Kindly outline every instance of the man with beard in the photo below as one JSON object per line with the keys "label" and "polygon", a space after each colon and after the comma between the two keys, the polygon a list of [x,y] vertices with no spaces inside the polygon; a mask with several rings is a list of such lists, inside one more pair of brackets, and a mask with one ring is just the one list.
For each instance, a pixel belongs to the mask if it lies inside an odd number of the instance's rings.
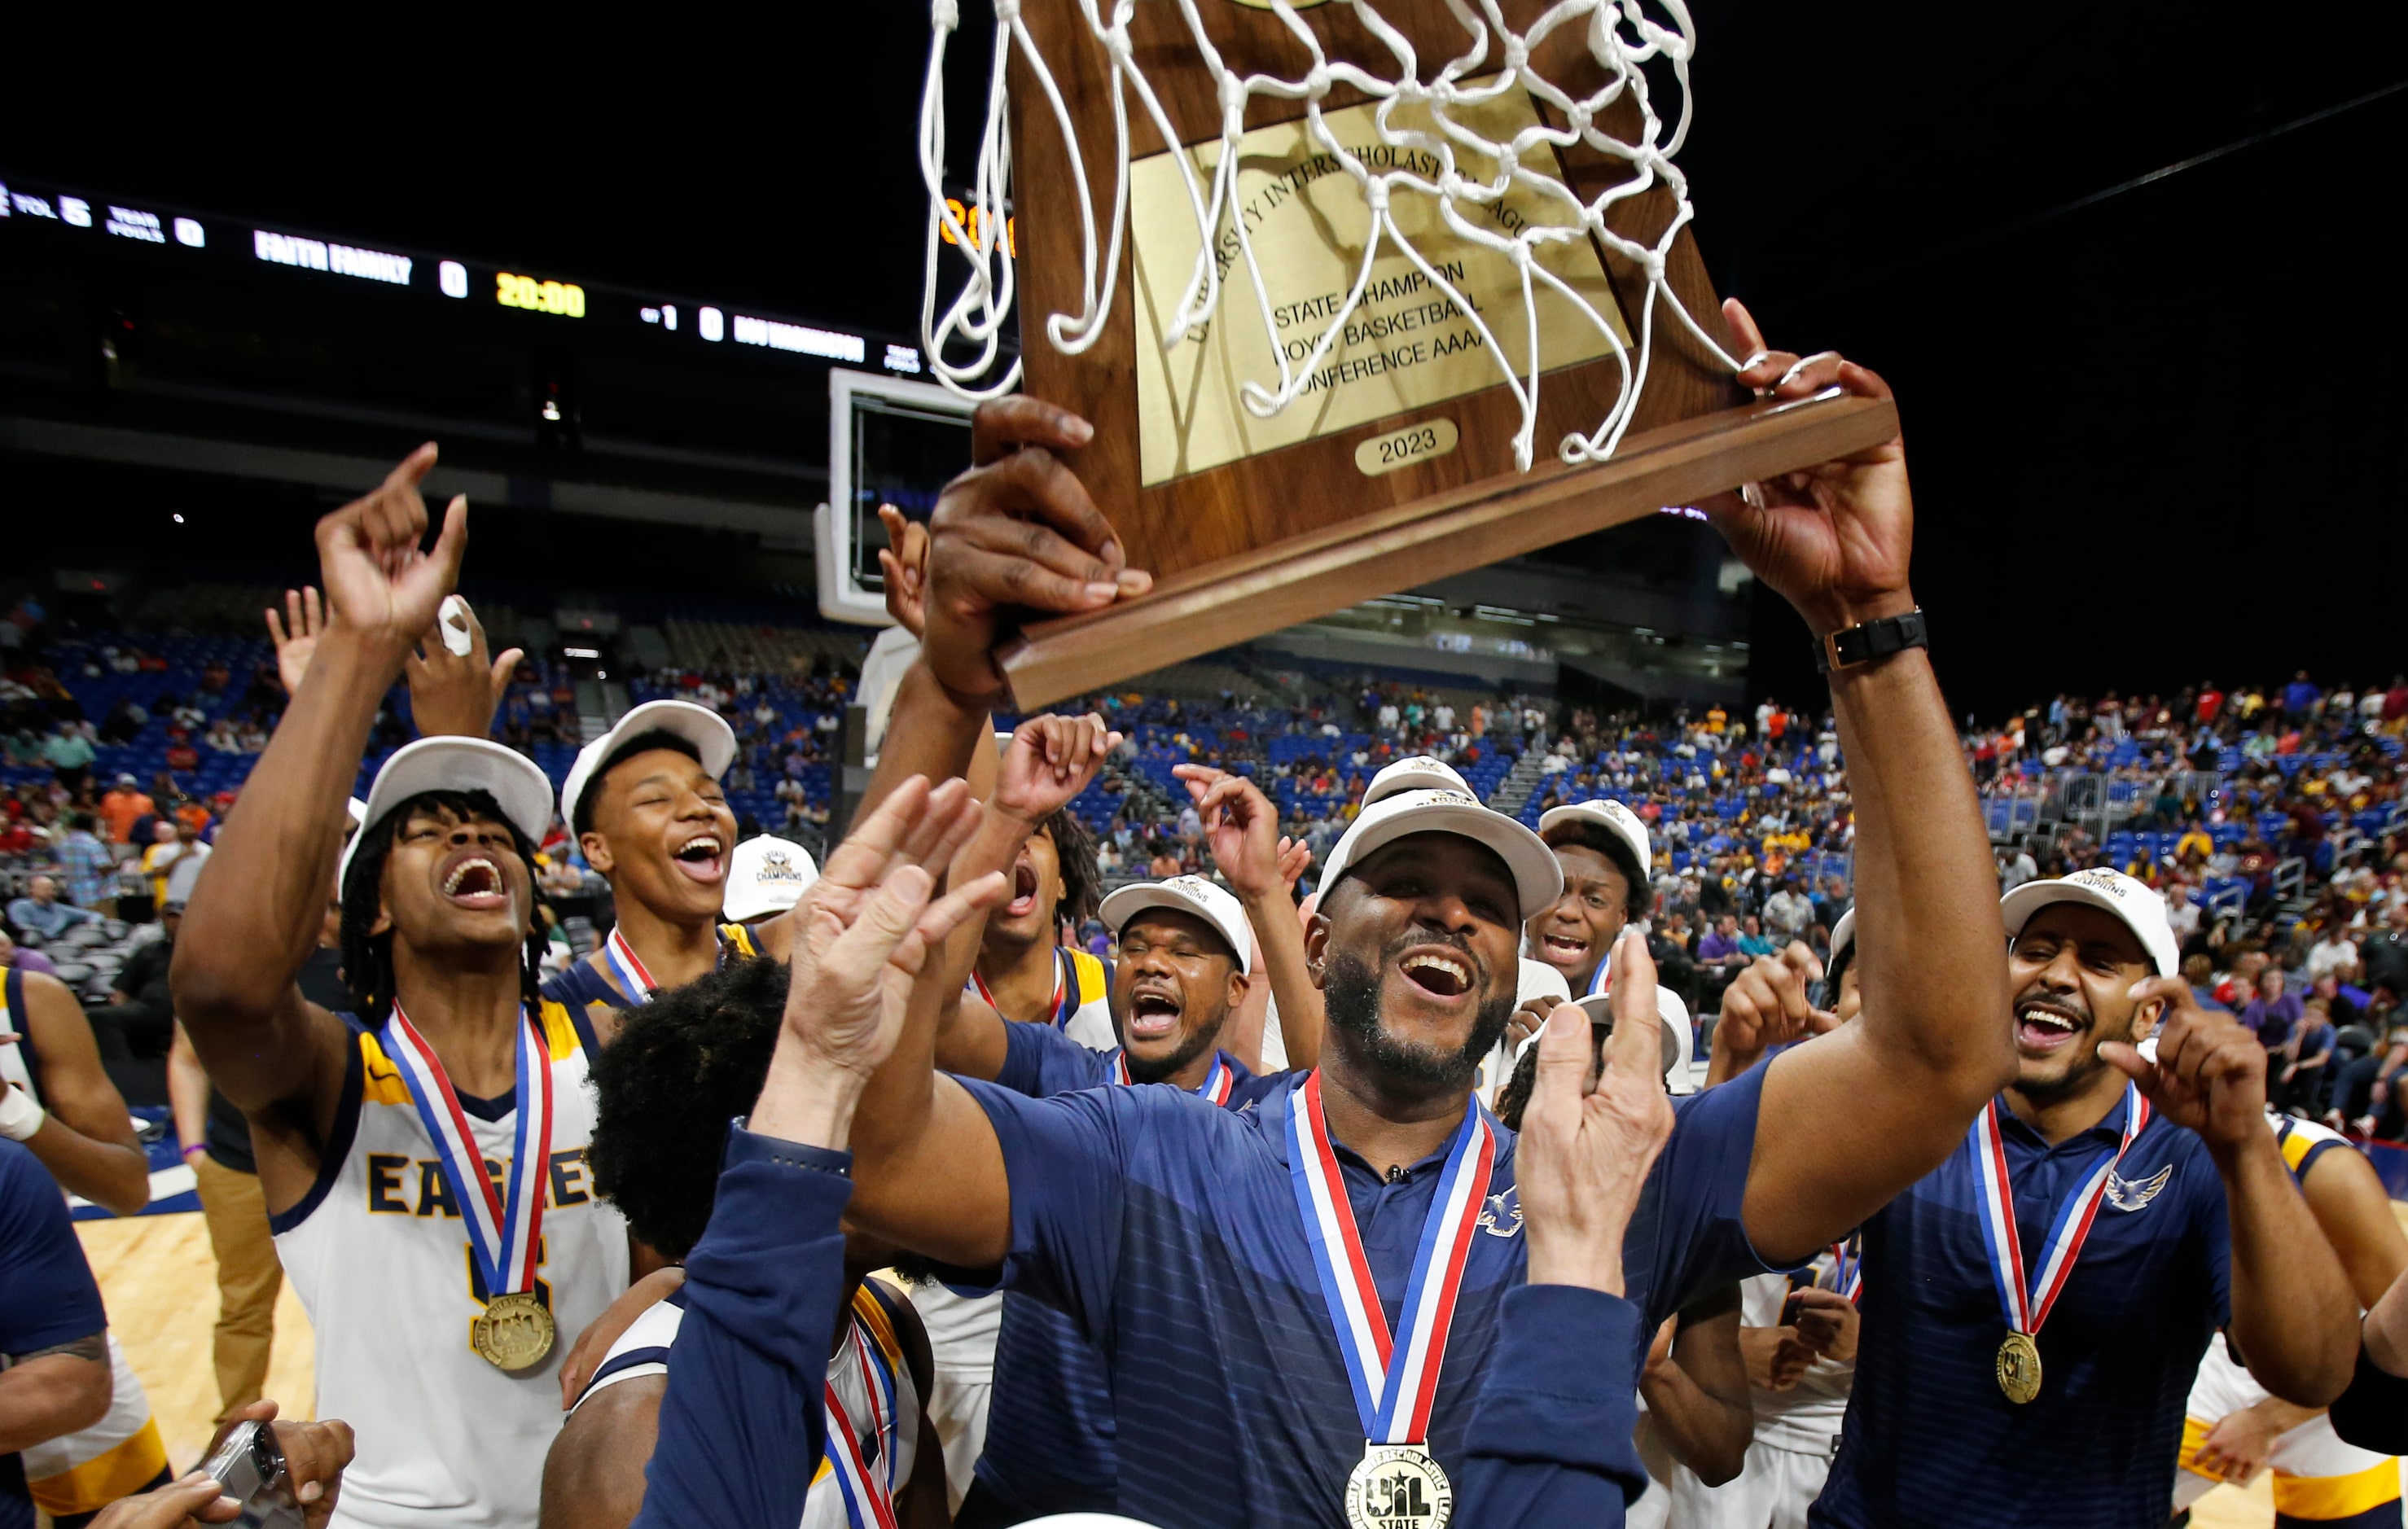
{"label": "man with beard", "polygon": [[[1841,1448],[1809,1522],[1850,1529],[1949,1522],[1978,1502],[1985,1522],[2070,1529],[2151,1529],[2166,1521],[2186,1395],[2214,1332],[2223,1326],[2268,1392],[2306,1408],[2329,1405],[2350,1379],[2356,1303],[2265,1122],[2265,1050],[2231,1019],[2202,1012],[2175,973],[2178,951],[2158,893],[2116,871],[2095,869],[2022,886],[2003,898],[2018,1072],[1945,1163],[1865,1224],[1861,1343]],[[1857,1019],[1745,1076],[1777,1071],[1872,1025],[1886,1000],[1877,964],[1902,932],[1875,925],[1872,900],[1860,896],[1864,1005]],[[1808,962],[1788,966],[1783,1004],[1802,1016]]]}
{"label": "man with beard", "polygon": [[[932,1053],[939,993],[922,982],[899,1042],[870,1082],[853,1122],[856,1225],[950,1264],[1001,1268],[1007,1285],[1056,1306],[1108,1355],[1121,1455],[1120,1511],[1168,1525],[1366,1522],[1375,1491],[1398,1525],[1435,1524],[1494,1340],[1501,1297],[1523,1279],[1512,1138],[1472,1097],[1469,1082],[1512,1011],[1522,925],[1562,893],[1555,854],[1529,830],[1456,792],[1420,789],[1366,808],[1333,851],[1307,942],[1329,1021],[1320,1066],[1234,1115],[1172,1088],[1096,1089],[1039,1100],[936,1072]],[[1744,560],[1821,635],[1858,807],[1857,885],[1869,951],[1863,1021],[1683,1105],[1624,1247],[1624,1281],[1647,1332],[1702,1291],[1825,1247],[1942,1162],[2013,1068],[1987,842],[1906,582],[1913,514],[1901,446],[1896,441],[1715,502],[1711,513]],[[1150,587],[1056,452],[1080,449],[1093,432],[1039,401],[1021,396],[982,407],[987,440],[1023,450],[987,452],[946,491],[931,522],[926,644],[902,689],[879,775],[961,775],[1001,689],[1005,607],[1086,611]],[[1765,352],[1740,378],[1783,400],[1830,387],[1886,397],[1879,379],[1837,358]],[[819,1037],[823,1065],[852,1065],[843,1037]],[[1408,1474],[1428,1489],[1399,1515],[1395,1482]],[[1753,348],[1753,321],[1732,304],[1732,328]]]}
{"label": "man with beard", "polygon": [[544,984],[544,996],[567,1007],[589,1045],[608,1045],[624,1012],[716,968],[729,950],[740,958],[762,953],[743,924],[719,922],[738,826],[719,782],[738,751],[733,730],[718,713],[690,702],[666,699],[635,707],[607,734],[583,747],[562,787],[559,808],[590,865],[610,884],[615,923],[602,946]]}

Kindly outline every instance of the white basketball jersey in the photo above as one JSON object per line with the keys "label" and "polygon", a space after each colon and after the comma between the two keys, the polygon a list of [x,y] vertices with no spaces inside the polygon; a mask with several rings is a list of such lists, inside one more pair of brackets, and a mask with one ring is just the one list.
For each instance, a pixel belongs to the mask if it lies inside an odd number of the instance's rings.
{"label": "white basketball jersey", "polygon": [[[826,1368],[827,1385],[859,1431],[853,1441],[867,1472],[892,1496],[910,1483],[916,1458],[923,1406],[893,1323],[892,1308],[912,1308],[915,1298],[874,1279],[858,1287],[850,1305],[846,1334]],[[682,1303],[675,1295],[648,1308],[627,1327],[597,1367],[595,1377],[577,1405],[612,1385],[637,1377],[666,1375],[684,1314]],[[842,1446],[838,1419],[831,1410],[827,1418],[828,1446],[817,1465],[800,1521],[800,1529],[874,1529],[874,1512],[865,1511],[858,1523],[838,1481],[832,1457]],[[878,1381],[891,1377],[891,1400]]]}
{"label": "white basketball jersey", "polygon": [[[372,1034],[357,1034],[345,1096],[317,1183],[300,1205],[271,1220],[280,1261],[307,1309],[316,1336],[317,1416],[350,1422],[358,1443],[332,1523],[390,1529],[535,1529],[545,1453],[562,1423],[557,1370],[578,1334],[628,1287],[628,1250],[624,1218],[595,1195],[585,1158],[596,1112],[584,1053],[565,1008],[547,1001],[541,1009],[552,1059],[552,1125],[538,1278],[556,1322],[555,1346],[532,1371],[506,1375],[471,1349],[470,1325],[481,1309],[467,1233],[403,1079]],[[490,1173],[506,1176],[514,1146],[515,1101],[490,1122],[462,1103]]]}

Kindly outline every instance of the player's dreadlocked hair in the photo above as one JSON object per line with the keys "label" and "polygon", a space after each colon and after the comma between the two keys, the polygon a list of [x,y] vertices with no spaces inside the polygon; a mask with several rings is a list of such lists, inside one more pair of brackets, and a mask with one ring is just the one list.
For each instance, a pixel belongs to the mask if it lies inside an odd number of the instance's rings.
{"label": "player's dreadlocked hair", "polygon": [[[414,795],[360,831],[360,840],[340,890],[342,911],[340,929],[341,975],[356,999],[356,1016],[371,1029],[381,1026],[392,1007],[394,985],[391,951],[393,933],[371,934],[380,908],[381,875],[398,832],[413,812],[440,808],[465,819],[472,815],[507,824],[509,821],[496,799],[485,791],[436,791]],[[539,921],[531,919],[521,963],[522,998],[531,1013],[539,1011],[540,967],[545,939]],[[532,886],[535,875],[529,847],[511,830],[511,847],[527,867]]]}
{"label": "player's dreadlocked hair", "polygon": [[1068,920],[1074,926],[1097,914],[1101,893],[1096,841],[1090,829],[1066,807],[1056,809],[1038,826],[1048,835],[1055,850],[1063,893],[1056,918]]}
{"label": "player's dreadlocked hair", "polygon": [[598,1110],[587,1155],[599,1193],[618,1206],[636,1237],[669,1259],[682,1259],[703,1234],[712,1210],[727,1124],[733,1118],[750,1113],[763,1087],[779,1036],[789,982],[788,967],[770,958],[736,962],[628,1013],[613,1044],[589,1061]]}

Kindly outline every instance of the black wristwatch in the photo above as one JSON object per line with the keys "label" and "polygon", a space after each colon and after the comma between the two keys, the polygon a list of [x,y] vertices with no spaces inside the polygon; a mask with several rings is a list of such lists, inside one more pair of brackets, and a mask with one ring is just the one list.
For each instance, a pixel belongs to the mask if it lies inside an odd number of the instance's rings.
{"label": "black wristwatch", "polygon": [[1817,671],[1826,674],[1839,668],[1859,665],[1910,649],[1928,647],[1927,618],[1919,607],[1903,614],[1871,621],[1828,634],[1817,647]]}

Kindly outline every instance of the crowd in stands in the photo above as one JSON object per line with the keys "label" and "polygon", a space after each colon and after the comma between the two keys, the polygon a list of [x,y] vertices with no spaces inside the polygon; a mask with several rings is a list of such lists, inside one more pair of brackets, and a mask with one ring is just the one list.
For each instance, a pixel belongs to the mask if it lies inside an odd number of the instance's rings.
{"label": "crowd in stands", "polygon": [[[2162,890],[2195,985],[2238,1013],[2281,1058],[2280,1096],[2288,1107],[2386,1137],[2408,1137],[2408,1024],[2392,1023],[2408,988],[2408,873],[2399,779],[2408,685],[2321,687],[2302,672],[2280,687],[2200,685],[2165,696],[2057,697],[1995,725],[1966,725],[1964,755],[1985,800],[2002,885],[2106,865]],[[1626,801],[1649,827],[1656,850],[1654,941],[1664,981],[1705,1015],[1745,963],[1797,939],[1821,953],[1849,899],[1853,820],[1833,720],[1772,703],[1639,716],[1397,679],[1316,677],[1239,659],[1192,666],[1082,701],[1125,736],[1120,753],[1071,809],[1094,835],[1105,882],[1207,870],[1210,849],[1172,768],[1203,763],[1254,778],[1318,861],[1353,819],[1369,777],[1393,759],[1426,752],[1450,761],[1489,803],[1532,822],[1550,807],[1604,796]],[[37,946],[53,913],[18,917],[39,873],[60,908],[146,908],[174,902],[174,862],[194,870],[286,698],[269,642],[186,633],[58,633],[31,600],[0,620],[0,859],[17,933]],[[844,662],[786,646],[650,669],[627,685],[634,702],[674,695],[713,707],[736,728],[741,751],[724,784],[744,830],[824,843],[853,675]],[[496,730],[558,780],[582,740],[575,679],[560,663],[523,659],[502,703]],[[607,892],[556,824],[543,883],[563,922],[607,915]],[[368,769],[409,736],[407,693],[397,688],[381,717]]]}

